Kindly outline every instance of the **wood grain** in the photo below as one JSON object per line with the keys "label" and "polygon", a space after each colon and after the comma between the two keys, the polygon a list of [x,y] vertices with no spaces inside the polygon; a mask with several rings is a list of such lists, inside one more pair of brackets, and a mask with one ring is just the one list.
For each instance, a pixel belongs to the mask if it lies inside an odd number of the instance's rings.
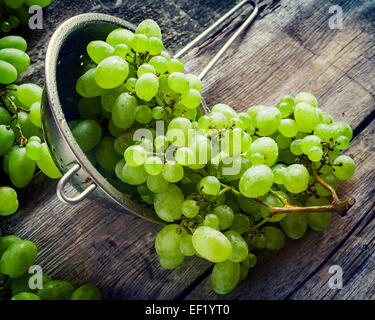
{"label": "wood grain", "polygon": [[[0,225],[6,234],[13,233],[35,242],[40,249],[37,261],[52,278],[70,280],[76,285],[86,282],[97,283],[107,299],[215,299],[219,298],[234,299],[368,299],[374,297],[373,275],[370,271],[374,270],[373,242],[374,226],[374,165],[375,60],[374,56],[375,34],[374,16],[375,6],[373,1],[268,1],[260,2],[260,16],[238,39],[205,79],[203,95],[210,106],[220,102],[228,103],[239,111],[258,103],[275,105],[282,94],[295,94],[301,91],[312,91],[317,97],[322,109],[329,112],[337,119],[350,123],[354,129],[355,137],[347,154],[353,156],[357,166],[357,173],[338,191],[341,197],[356,196],[357,204],[344,219],[336,217],[328,230],[322,233],[310,232],[300,241],[290,241],[285,248],[276,253],[262,252],[257,266],[234,292],[224,297],[215,295],[210,288],[209,279],[211,264],[196,258],[187,258],[182,266],[173,271],[161,270],[153,247],[154,239],[161,227],[117,211],[104,209],[94,202],[86,201],[72,208],[59,202],[55,194],[56,182],[40,176],[21,194],[21,209],[17,214],[7,218],[0,218]],[[83,12],[101,12],[114,14],[137,24],[146,16],[154,18],[162,27],[168,47],[175,52],[231,7],[234,1],[208,1],[194,5],[188,0],[144,1],[124,1],[122,6],[114,8],[113,1],[79,1],[68,0],[63,3],[56,0],[46,12],[45,30],[25,33],[30,41],[31,55],[34,68],[26,73],[25,79],[43,83],[43,59],[48,39],[59,24],[70,16]],[[240,15],[183,58],[189,71],[199,73],[245,18]],[[345,286],[341,292],[327,290],[327,268],[334,263],[341,264],[345,270]],[[328,29],[329,7],[337,3],[344,9],[344,30],[332,30]]]}

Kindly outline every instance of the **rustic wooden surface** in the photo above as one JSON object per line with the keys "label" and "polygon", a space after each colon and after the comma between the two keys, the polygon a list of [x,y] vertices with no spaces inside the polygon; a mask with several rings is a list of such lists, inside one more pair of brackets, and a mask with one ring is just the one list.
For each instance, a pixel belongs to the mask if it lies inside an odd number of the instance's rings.
{"label": "rustic wooden surface", "polygon": [[[6,234],[12,233],[35,242],[40,250],[37,261],[52,278],[70,280],[75,284],[90,282],[97,284],[108,299],[369,299],[375,299],[375,215],[374,210],[375,152],[374,148],[375,112],[375,3],[371,1],[326,1],[322,0],[286,1],[269,0],[260,3],[260,16],[240,37],[204,81],[204,97],[209,105],[221,102],[228,103],[239,111],[258,103],[274,105],[282,94],[293,94],[303,90],[314,92],[322,109],[331,113],[336,119],[348,122],[355,129],[351,147],[345,152],[354,158],[358,168],[355,175],[341,186],[338,193],[342,198],[353,196],[358,200],[346,218],[335,217],[329,229],[320,233],[310,231],[302,240],[291,241],[279,252],[261,254],[258,265],[250,271],[249,276],[229,295],[223,297],[211,292],[209,276],[212,265],[197,258],[187,258],[182,266],[173,271],[165,271],[159,265],[153,247],[154,237],[161,227],[117,211],[105,210],[95,203],[86,201],[72,208],[59,202],[55,194],[56,182],[40,176],[21,194],[21,211],[10,217],[0,219],[0,225]],[[33,67],[24,78],[43,83],[43,58],[48,40],[55,28],[68,17],[81,12],[109,12],[137,24],[146,16],[155,19],[162,27],[167,46],[172,52],[180,48],[231,7],[232,1],[198,1],[194,4],[188,0],[142,1],[125,1],[118,7],[111,6],[117,1],[55,1],[45,13],[45,30],[25,33],[29,40]],[[198,73],[243,20],[243,16],[235,19],[183,59],[190,71]],[[339,264],[344,270],[344,286],[342,290],[332,290],[328,288],[329,266]],[[343,29],[331,30],[328,25],[329,9],[333,5],[340,5],[344,13]]]}

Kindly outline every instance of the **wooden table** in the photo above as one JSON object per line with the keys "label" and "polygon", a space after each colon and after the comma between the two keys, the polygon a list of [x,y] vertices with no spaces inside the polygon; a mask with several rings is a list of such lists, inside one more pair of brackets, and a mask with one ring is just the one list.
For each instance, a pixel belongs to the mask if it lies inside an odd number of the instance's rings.
{"label": "wooden table", "polygon": [[[340,187],[339,194],[343,199],[353,195],[358,201],[345,218],[335,217],[329,229],[321,233],[309,231],[303,239],[289,242],[277,253],[260,254],[258,264],[235,290],[223,298],[232,299],[375,299],[375,255],[374,172],[375,156],[374,150],[375,42],[375,1],[322,0],[286,1],[269,0],[260,3],[260,13],[256,21],[240,37],[204,81],[203,94],[209,106],[222,101],[241,111],[255,104],[275,105],[282,94],[295,94],[301,91],[310,91],[316,95],[322,109],[331,113],[336,119],[348,122],[355,129],[351,147],[345,152],[354,158],[357,167],[355,175]],[[52,278],[71,280],[75,286],[88,281],[98,285],[107,299],[222,299],[211,290],[209,277],[212,265],[197,258],[187,258],[182,266],[173,271],[162,270],[153,247],[155,236],[161,227],[121,212],[105,210],[95,203],[87,201],[73,207],[60,203],[55,194],[56,182],[39,176],[20,196],[21,208],[17,214],[0,220],[4,234],[15,234],[35,242],[40,250],[37,261]],[[124,1],[119,7],[102,5],[116,1],[66,1],[55,1],[45,12],[45,30],[27,32],[33,66],[24,78],[43,84],[43,59],[49,38],[58,25],[67,18],[81,12],[101,12],[110,13],[136,23],[147,17],[155,19],[162,27],[167,46],[172,52],[180,48],[235,4],[231,1],[198,1],[193,5],[191,0],[139,1]],[[202,69],[243,20],[243,16],[235,19],[183,59],[190,71],[197,73]],[[330,276],[328,270],[331,265],[340,265],[344,272],[344,286],[342,290],[330,290],[327,282]],[[343,11],[343,29],[330,29],[328,23],[332,16],[328,9],[333,5],[340,5]]]}

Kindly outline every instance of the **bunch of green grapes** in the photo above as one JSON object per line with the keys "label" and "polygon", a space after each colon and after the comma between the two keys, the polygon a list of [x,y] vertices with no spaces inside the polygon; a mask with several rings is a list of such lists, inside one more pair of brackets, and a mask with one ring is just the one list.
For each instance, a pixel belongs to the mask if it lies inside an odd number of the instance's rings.
{"label": "bunch of green grapes", "polygon": [[[195,75],[183,73],[184,67],[181,61],[170,57],[164,50],[159,26],[153,20],[144,20],[134,32],[119,28],[111,32],[105,41],[93,41],[86,46],[89,59],[83,66],[83,75],[77,80],[76,91],[82,96],[77,107],[82,118],[70,122],[74,137],[89,159],[116,187],[153,207],[157,215],[167,224],[156,237],[155,246],[161,265],[168,270],[180,265],[186,256],[198,256],[215,264],[211,277],[213,290],[223,295],[234,289],[256,263],[255,249],[280,250],[284,245],[286,237],[299,240],[309,228],[318,231],[326,229],[330,225],[333,210],[326,211],[311,209],[300,213],[295,208],[331,205],[330,199],[340,180],[347,180],[354,174],[354,160],[340,152],[348,148],[353,132],[349,125],[343,122],[334,122],[331,116],[320,109],[314,94],[303,92],[294,97],[284,95],[276,106],[255,105],[239,113],[226,104],[215,104],[210,113],[202,115],[198,107],[201,102],[201,82]],[[286,206],[295,209],[282,213],[276,210]],[[166,132],[157,129],[161,122]]]}
{"label": "bunch of green grapes", "polygon": [[[0,231],[0,300],[10,298],[13,300],[100,300],[101,296],[100,292],[95,286],[87,284],[75,289],[69,282],[60,280],[52,280],[48,275],[42,274],[42,283],[38,283],[36,278],[29,279],[36,274],[30,274],[29,269],[35,262],[37,255],[37,248],[34,243],[21,239],[15,235],[1,236],[1,229]],[[41,284],[43,288],[35,289],[30,288],[30,280],[36,284]]]}
{"label": "bunch of green grapes", "polygon": [[[0,160],[2,160],[2,171],[9,176],[10,181],[15,188],[24,188],[29,184],[34,174],[37,167],[48,176],[56,179],[62,176],[61,175],[54,163],[46,143],[41,141],[41,119],[40,108],[42,93],[42,88],[34,84],[28,83],[17,85],[13,82],[18,79],[18,74],[24,72],[29,67],[30,61],[29,56],[25,53],[27,46],[26,42],[22,37],[16,36],[8,36],[0,39]],[[15,213],[18,209],[17,193],[13,188],[0,185],[0,215],[9,215]]]}
{"label": "bunch of green grapes", "polygon": [[27,25],[30,17],[28,11],[30,7],[35,5],[39,6],[43,8],[49,5],[52,0],[0,0],[0,32],[7,33],[21,25]]}

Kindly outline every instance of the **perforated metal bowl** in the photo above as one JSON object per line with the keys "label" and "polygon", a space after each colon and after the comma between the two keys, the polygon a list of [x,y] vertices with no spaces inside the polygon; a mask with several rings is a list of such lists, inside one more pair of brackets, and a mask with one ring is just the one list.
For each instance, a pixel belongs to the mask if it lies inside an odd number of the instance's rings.
{"label": "perforated metal bowl", "polygon": [[[131,195],[122,192],[114,187],[92,164],[76,142],[68,125],[68,121],[80,118],[77,109],[79,97],[75,89],[76,81],[80,77],[82,69],[81,65],[83,55],[89,42],[95,40],[105,40],[108,34],[113,30],[120,27],[135,31],[135,26],[124,20],[109,15],[94,13],[89,13],[76,16],[63,23],[55,32],[50,41],[47,51],[45,63],[45,87],[42,102],[42,110],[43,130],[45,138],[56,164],[63,176],[58,183],[57,194],[61,201],[70,204],[77,204],[87,197],[95,200],[105,207],[114,207],[124,212],[131,213],[154,222],[163,223],[157,216],[151,207],[134,201]],[[237,5],[179,52],[174,57],[180,56],[214,30],[226,19],[246,4],[250,4],[253,8],[248,18],[198,76],[202,79],[205,75],[236,38],[251,22],[257,15],[258,9],[253,1],[245,0]],[[72,183],[80,193],[74,197],[67,196],[64,192],[64,188],[67,182]],[[202,98],[201,110],[206,113],[209,109]]]}

